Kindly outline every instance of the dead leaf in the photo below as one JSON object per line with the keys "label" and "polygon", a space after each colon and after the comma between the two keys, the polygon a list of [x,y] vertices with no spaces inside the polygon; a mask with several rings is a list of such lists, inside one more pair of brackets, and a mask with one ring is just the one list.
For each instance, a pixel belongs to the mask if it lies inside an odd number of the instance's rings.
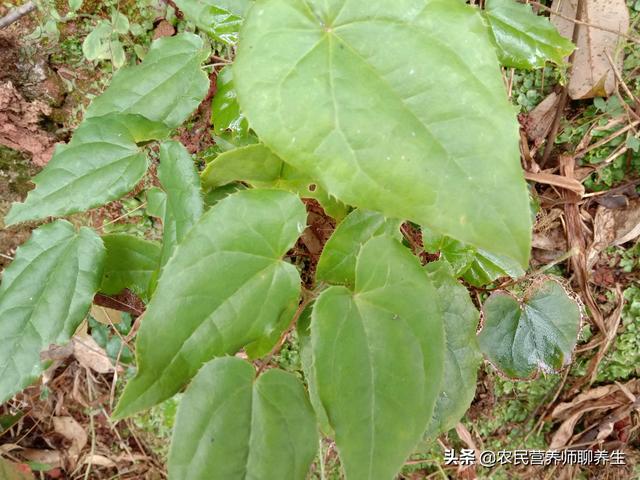
{"label": "dead leaf", "polygon": [[109,373],[114,371],[114,367],[105,351],[101,348],[91,336],[87,335],[76,335],[72,341],[75,357],[81,365],[94,371],[102,374]]}
{"label": "dead leaf", "polygon": [[580,182],[574,178],[542,172],[537,173],[525,172],[525,179],[538,183],[556,186],[573,192],[581,198],[584,197],[585,189],[581,182]]}
{"label": "dead leaf", "polygon": [[121,312],[113,309],[93,304],[91,308],[90,315],[97,321],[105,325],[114,325],[119,323],[122,321]]}
{"label": "dead leaf", "polygon": [[[577,10],[578,0],[554,0],[552,6],[551,20],[562,35],[571,40],[573,35],[574,24],[578,30],[577,49],[573,55],[573,63],[568,88],[569,96],[574,100],[579,99],[592,98],[597,96],[606,97],[612,94],[616,87],[616,79],[614,71],[608,59],[607,54],[614,58],[616,48],[622,37],[614,32],[619,32],[626,35],[629,29],[629,12],[625,0],[584,0],[581,21],[595,26],[579,25],[552,12],[557,12],[564,17],[577,18]],[[622,55],[618,60],[618,67],[622,67]]]}
{"label": "dead leaf", "polygon": [[523,126],[528,138],[536,144],[540,144],[548,135],[553,123],[560,100],[560,97],[553,91],[536,107],[524,117]]}
{"label": "dead leaf", "polygon": [[613,215],[613,210],[601,206],[597,209],[593,224],[594,231],[593,236],[593,240],[588,248],[587,259],[587,270],[591,271],[598,260],[600,253],[611,245],[615,238],[615,221]]}
{"label": "dead leaf", "polygon": [[96,454],[88,455],[84,458],[83,463],[86,464],[90,464],[94,466],[104,467],[109,468],[114,468],[117,466],[115,462],[104,456]]}
{"label": "dead leaf", "polygon": [[54,417],[53,422],[54,430],[66,439],[71,442],[71,445],[67,451],[68,456],[73,468],[77,462],[80,454],[88,442],[87,434],[82,426],[72,417],[67,416],[65,417]]}
{"label": "dead leaf", "polygon": [[61,467],[63,466],[62,457],[61,453],[55,450],[26,449],[19,453],[23,457],[28,461],[40,463],[46,465],[51,469]]}
{"label": "dead leaf", "polygon": [[161,20],[155,28],[153,34],[153,41],[159,38],[171,36],[175,34],[175,29],[172,24],[165,20]]}
{"label": "dead leaf", "polygon": [[613,242],[614,245],[620,245],[633,240],[640,236],[640,199],[631,199],[626,208],[612,210],[615,224],[615,239]]}

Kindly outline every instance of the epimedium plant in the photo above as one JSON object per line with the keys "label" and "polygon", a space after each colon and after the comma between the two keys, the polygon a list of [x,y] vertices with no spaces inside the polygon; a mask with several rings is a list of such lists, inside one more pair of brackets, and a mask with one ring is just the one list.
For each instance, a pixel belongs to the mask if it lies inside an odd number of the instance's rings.
{"label": "epimedium plant", "polygon": [[[122,234],[104,235],[59,218],[36,229],[5,272],[0,290],[0,402],[32,383],[44,369],[39,353],[51,344],[66,342],[87,314],[95,293],[115,294],[127,287],[148,303],[136,339],[137,373],[125,388],[112,418],[120,419],[150,407],[187,388],[180,406],[168,462],[171,479],[304,479],[317,452],[319,433],[335,440],[347,479],[393,479],[419,440],[453,428],[474,397],[477,370],[483,355],[508,375],[523,378],[560,369],[569,362],[580,324],[580,308],[553,280],[534,283],[521,299],[496,291],[484,305],[484,327],[476,337],[480,315],[459,277],[474,285],[486,285],[502,275],[522,276],[529,260],[531,220],[528,192],[518,159],[518,125],[503,84],[499,64],[532,67],[551,61],[561,63],[573,48],[542,18],[510,0],[488,0],[485,11],[451,0],[264,0],[239,2],[175,0],[187,18],[216,41],[236,42],[235,28],[242,24],[235,63],[221,72],[213,110],[214,132],[226,147],[199,174],[186,147],[170,139],[172,130],[183,124],[206,95],[210,83],[202,65],[211,55],[203,38],[188,32],[155,41],[141,64],[121,69],[103,94],[94,99],[68,145],[59,147],[24,202],[13,206],[5,220],[7,224],[65,216],[103,205],[130,192],[147,172],[150,146],[158,143],[160,187],[147,192],[148,208],[163,221],[162,244]],[[302,198],[314,198],[338,224],[319,258],[313,290],[302,289],[300,273],[286,256],[306,228],[307,214]],[[304,379],[268,366],[267,361],[294,327],[300,342]],[[441,260],[423,265],[402,242],[399,226],[406,221],[422,226],[425,249],[440,252]],[[262,359],[258,372],[249,361]]]}

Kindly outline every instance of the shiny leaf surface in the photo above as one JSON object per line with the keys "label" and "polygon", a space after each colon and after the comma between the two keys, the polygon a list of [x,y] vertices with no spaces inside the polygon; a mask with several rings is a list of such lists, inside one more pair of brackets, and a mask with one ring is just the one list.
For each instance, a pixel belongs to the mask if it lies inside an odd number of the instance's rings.
{"label": "shiny leaf surface", "polygon": [[522,302],[505,292],[497,292],[492,294],[483,305],[484,319],[484,326],[478,337],[481,350],[493,364],[508,376],[516,378],[529,378],[539,370],[548,373],[557,371],[569,363],[573,349],[576,343],[581,319],[580,309],[576,302],[570,298],[560,284],[550,279],[542,284],[533,286]]}

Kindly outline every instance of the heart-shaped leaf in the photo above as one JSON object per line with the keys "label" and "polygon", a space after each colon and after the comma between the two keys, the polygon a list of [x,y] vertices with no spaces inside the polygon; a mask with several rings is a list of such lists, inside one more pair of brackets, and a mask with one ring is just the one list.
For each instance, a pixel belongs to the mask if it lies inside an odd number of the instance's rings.
{"label": "heart-shaped leaf", "polygon": [[357,260],[355,287],[353,291],[341,286],[328,288],[319,296],[313,308],[311,334],[314,376],[320,401],[335,432],[335,439],[348,480],[393,479],[421,437],[431,418],[443,375],[445,340],[436,291],[415,257],[397,241],[381,235],[363,245]]}
{"label": "heart-shaped leaf", "polygon": [[508,376],[516,378],[529,378],[539,370],[549,373],[557,371],[568,364],[577,340],[581,319],[580,309],[576,301],[570,298],[562,286],[552,279],[538,285],[534,284],[522,301],[503,291],[493,293],[483,305],[484,319],[484,326],[478,337],[481,350],[493,364]]}
{"label": "heart-shaped leaf", "polygon": [[[305,478],[317,450],[318,440],[314,415],[301,382],[295,376],[273,368],[256,379],[254,367],[239,358],[218,358],[203,367],[190,385],[180,403],[169,458],[169,476],[175,480],[202,480],[257,479],[297,480]],[[206,414],[207,422],[193,412]]]}
{"label": "heart-shaped leaf", "polygon": [[300,277],[294,266],[282,260],[283,255],[291,248],[306,226],[306,213],[303,203],[294,195],[286,192],[267,190],[246,190],[229,196],[210,209],[187,234],[163,269],[155,294],[149,305],[137,336],[136,351],[139,369],[135,378],[129,382],[114,415],[122,417],[151,406],[171,396],[193,377],[204,363],[217,356],[236,353],[241,347],[269,349],[289,323],[297,306],[300,289]]}
{"label": "heart-shaped leaf", "polygon": [[164,37],[154,41],[143,62],[138,65],[122,69],[114,77],[106,91],[92,102],[85,115],[86,118],[100,116],[115,112],[139,114],[151,120],[164,123],[171,128],[179,126],[195,109],[205,96],[209,87],[208,77],[202,69],[200,64],[209,57],[208,51],[204,48],[202,39],[194,34],[183,33],[172,37]]}
{"label": "heart-shaped leaf", "polygon": [[67,342],[87,313],[101,280],[104,257],[104,247],[100,238],[93,230],[83,227],[77,233],[70,222],[60,220],[36,229],[29,240],[18,249],[15,259],[5,271],[0,289],[0,336],[3,346],[0,350],[0,403],[30,384],[39,376],[43,368],[39,353],[51,345]]}
{"label": "heart-shaped leaf", "polygon": [[319,181],[321,186],[344,203],[380,212],[391,218],[408,219],[473,245],[511,257],[526,266],[530,251],[531,224],[529,214],[528,195],[519,159],[519,128],[514,107],[508,102],[494,46],[481,16],[470,6],[448,0],[332,0],[266,0],[251,8],[242,31],[234,73],[240,107],[263,142],[285,161]]}

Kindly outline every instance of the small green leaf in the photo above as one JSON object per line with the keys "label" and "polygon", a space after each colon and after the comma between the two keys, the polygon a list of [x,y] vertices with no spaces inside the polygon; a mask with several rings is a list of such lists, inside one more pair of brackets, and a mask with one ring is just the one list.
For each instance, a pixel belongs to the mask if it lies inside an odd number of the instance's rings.
{"label": "small green leaf", "polygon": [[186,234],[202,215],[203,211],[203,201],[200,186],[200,180],[192,157],[181,143],[173,141],[163,143],[160,147],[160,164],[158,168],[158,177],[166,193],[166,201],[163,219],[163,231],[162,264],[164,265],[172,253],[176,245],[180,243]]}
{"label": "small green leaf", "polygon": [[146,191],[147,205],[146,210],[149,215],[162,219],[164,219],[166,212],[166,206],[167,196],[165,192],[161,189],[157,187],[153,187]]}
{"label": "small green leaf", "polygon": [[128,33],[130,25],[127,16],[120,12],[116,10],[114,10],[111,17],[111,24],[114,30],[118,33],[124,35]]}
{"label": "small green leaf", "polygon": [[438,307],[436,291],[415,257],[397,241],[381,235],[368,241],[362,248],[357,260],[355,290],[351,291],[343,286],[335,286],[323,291],[314,304],[311,327],[313,365],[319,398],[335,432],[335,439],[347,478],[356,480],[393,479],[421,437],[433,414],[435,401],[439,394],[443,372],[445,343],[441,314]]}
{"label": "small green leaf", "polygon": [[179,126],[195,109],[205,96],[209,87],[209,79],[201,67],[201,63],[208,58],[209,54],[200,37],[189,33],[183,33],[172,37],[165,37],[154,41],[141,64],[120,70],[114,77],[106,91],[92,102],[85,114],[86,118],[101,116],[109,113],[116,112],[139,114],[151,120],[161,122],[172,128]]}
{"label": "small green leaf", "polygon": [[255,144],[238,148],[221,154],[214,160],[208,164],[202,175],[202,181],[204,186],[211,189],[228,184],[235,181],[243,181],[257,188],[275,188],[290,191],[298,194],[304,198],[314,198],[319,202],[328,214],[337,219],[342,219],[346,214],[346,206],[329,195],[309,177],[283,161],[263,144]]}
{"label": "small green leaf", "polygon": [[[317,449],[318,439],[314,415],[301,382],[293,375],[273,368],[255,379],[255,371],[252,365],[240,359],[227,357],[213,360],[202,368],[187,390],[179,406],[169,459],[169,477],[175,480],[208,480],[261,479],[296,480],[305,478]],[[193,412],[200,412],[207,415],[207,422]]]}
{"label": "small green leaf", "polygon": [[503,291],[493,293],[483,305],[484,319],[484,326],[478,337],[481,350],[494,365],[508,376],[516,378],[530,378],[539,370],[548,373],[557,371],[568,364],[577,340],[581,319],[580,308],[557,281],[547,280],[542,284],[533,286],[522,301]]}
{"label": "small green leaf", "polygon": [[471,285],[478,287],[485,286],[500,277],[508,276],[512,278],[518,278],[523,276],[526,272],[522,269],[518,263],[507,257],[499,255],[495,255],[479,248],[474,259],[470,266],[463,274],[463,279]]}
{"label": "small green leaf", "polygon": [[105,267],[100,291],[109,295],[116,294],[127,288],[143,298],[147,298],[151,279],[160,266],[161,247],[157,243],[144,240],[135,236],[120,234],[102,236],[106,251]]}
{"label": "small green leaf", "polygon": [[0,404],[30,384],[39,376],[43,368],[39,354],[50,345],[64,343],[69,339],[88,311],[101,279],[104,259],[104,247],[100,238],[91,229],[83,227],[77,234],[70,222],[58,221],[36,229],[29,240],[18,249],[15,259],[5,271],[0,289],[0,336],[3,346],[0,350]]}
{"label": "small green leaf", "polygon": [[69,8],[72,12],[76,12],[77,11],[82,7],[83,1],[84,0],[69,0],[68,2]]}
{"label": "small green leaf", "polygon": [[203,363],[217,356],[231,354],[284,330],[290,321],[297,304],[300,291],[300,277],[294,266],[282,260],[283,255],[290,249],[306,226],[306,211],[301,201],[293,194],[269,190],[246,190],[227,197],[206,212],[179,245],[164,268],[137,337],[136,348],[139,369],[137,375],[127,386],[114,415],[120,418],[153,405],[171,396],[195,375]]}
{"label": "small green leaf", "polygon": [[505,66],[527,69],[532,68],[543,67],[547,61],[560,65],[564,64],[564,58],[571,54],[575,48],[573,44],[561,35],[547,18],[540,16],[533,12],[530,5],[521,3],[515,0],[486,0],[484,14],[488,21],[496,44],[501,62]]}
{"label": "small green leaf", "polygon": [[76,131],[70,143],[57,148],[52,158],[43,171],[33,178],[36,188],[29,193],[24,203],[17,203],[13,205],[5,220],[7,225],[52,216],[61,216],[88,210],[119,198],[133,189],[142,178],[147,168],[147,156],[135,143],[147,140],[149,135],[163,135],[168,133],[154,123],[136,115],[109,115],[104,117],[94,118],[84,121]]}
{"label": "small green leaf", "polygon": [[400,239],[400,221],[387,219],[379,213],[356,209],[349,214],[338,226],[333,234],[327,242],[324,248],[318,263],[316,274],[317,281],[323,281],[331,284],[353,286],[355,282],[356,268],[356,259],[362,246],[370,239],[376,236],[385,234]]}
{"label": "small green leaf", "polygon": [[437,290],[440,307],[444,315],[443,319],[446,343],[444,375],[440,394],[436,403],[433,416],[425,435],[432,437],[454,428],[470,406],[476,390],[477,371],[482,360],[476,336],[476,332],[479,320],[479,314],[472,301],[467,290],[456,280],[449,266],[440,260],[426,265],[426,269]]}
{"label": "small green leaf", "polygon": [[476,257],[476,248],[447,236],[434,234],[429,228],[422,227],[424,250],[430,253],[439,253],[441,259],[448,263],[451,267],[455,277],[460,277],[470,268]]}
{"label": "small green leaf", "polygon": [[243,22],[242,16],[237,15],[228,9],[220,6],[220,2],[213,0],[176,0],[175,2],[187,19],[195,24],[201,31],[205,32],[215,40],[231,45],[237,43],[238,37],[238,33]]}
{"label": "small green leaf", "polygon": [[110,58],[109,42],[112,32],[112,27],[107,21],[101,20],[96,26],[87,36],[83,42],[82,48],[83,54],[88,61],[102,60]]}
{"label": "small green leaf", "polygon": [[121,68],[125,64],[126,60],[126,56],[123,45],[119,40],[112,40],[110,43],[111,58],[114,68],[117,69]]}
{"label": "small green leaf", "polygon": [[334,0],[273,0],[257,3],[247,15],[233,69],[240,106],[259,138],[279,157],[317,182],[330,194],[346,204],[383,213],[386,217],[410,220],[467,243],[513,258],[524,266],[530,256],[531,226],[527,189],[519,159],[519,128],[515,109],[508,101],[495,49],[481,15],[471,6],[449,0]]}
{"label": "small green leaf", "polygon": [[249,127],[248,122],[245,117],[241,112],[237,99],[237,94],[234,87],[233,78],[233,72],[231,68],[225,67],[218,73],[217,82],[217,91],[212,102],[212,112],[211,116],[215,135],[231,134],[234,137],[246,137],[249,132]]}

